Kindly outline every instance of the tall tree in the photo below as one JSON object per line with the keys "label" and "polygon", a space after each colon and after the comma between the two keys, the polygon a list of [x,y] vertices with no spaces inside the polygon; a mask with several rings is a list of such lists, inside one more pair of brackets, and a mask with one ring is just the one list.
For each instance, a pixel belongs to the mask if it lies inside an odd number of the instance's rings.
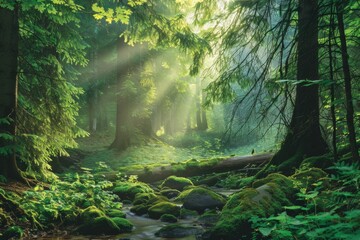
{"label": "tall tree", "polygon": [[336,12],[338,23],[338,27],[340,39],[341,47],[342,64],[345,86],[345,90],[346,112],[346,118],[349,135],[348,134],[349,139],[350,147],[352,155],[354,161],[360,161],[358,149],[356,142],[356,135],[354,123],[354,109],[353,104],[352,89],[350,67],[348,57],[347,43],[346,39],[344,23],[344,18],[343,13],[345,8],[344,1],[338,1],[336,4]]}
{"label": "tall tree", "polygon": [[0,74],[1,83],[0,94],[0,158],[0,174],[10,179],[18,180],[22,179],[21,175],[17,166],[16,157],[16,115],[18,92],[18,79],[17,75],[18,59],[19,24],[18,15],[18,6],[16,3],[13,9],[6,8],[0,5]]}
{"label": "tall tree", "polygon": [[321,155],[326,152],[327,146],[323,138],[320,130],[319,113],[319,86],[316,82],[312,84],[305,84],[302,80],[319,80],[318,70],[319,66],[318,57],[318,2],[315,0],[299,0],[298,15],[298,31],[297,54],[297,78],[299,82],[296,87],[296,94],[295,105],[289,129],[280,150],[274,156],[270,164],[278,165],[279,171],[291,172],[295,168],[299,166],[302,160],[306,157]]}

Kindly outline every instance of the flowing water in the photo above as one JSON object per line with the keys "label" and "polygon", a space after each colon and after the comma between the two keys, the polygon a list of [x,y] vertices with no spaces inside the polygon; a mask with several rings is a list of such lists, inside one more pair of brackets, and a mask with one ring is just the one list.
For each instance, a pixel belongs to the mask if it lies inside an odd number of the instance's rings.
{"label": "flowing water", "polygon": [[[166,238],[156,237],[155,234],[159,229],[168,224],[157,220],[152,219],[142,216],[138,216],[133,213],[129,211],[131,205],[124,205],[123,211],[126,213],[126,217],[135,227],[131,233],[126,233],[114,236],[82,236],[68,235],[54,236],[38,237],[35,239],[42,240],[101,240],[105,239],[110,240],[166,240],[196,240],[196,236],[190,236],[182,238]],[[233,190],[218,188],[213,188],[213,190],[221,194],[228,196],[237,190]],[[189,225],[197,224],[194,217],[193,219],[179,220],[178,223]]]}

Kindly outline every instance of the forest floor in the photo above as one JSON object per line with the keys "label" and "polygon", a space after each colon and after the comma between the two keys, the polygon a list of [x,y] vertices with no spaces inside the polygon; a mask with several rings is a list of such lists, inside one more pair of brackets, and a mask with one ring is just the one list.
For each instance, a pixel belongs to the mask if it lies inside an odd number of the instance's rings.
{"label": "forest floor", "polygon": [[[334,239],[358,239],[360,235],[360,197],[359,193],[360,171],[359,166],[347,163],[348,153],[343,156],[344,161],[339,163],[329,170],[331,174],[310,164],[329,159],[330,154],[316,159],[312,158],[292,175],[287,176],[274,172],[274,168],[270,168],[267,177],[255,180],[254,175],[273,155],[269,152],[248,157],[238,157],[242,155],[249,155],[255,147],[255,153],[260,153],[263,145],[250,145],[225,150],[217,147],[216,142],[203,135],[193,135],[188,138],[173,139],[166,144],[162,141],[154,140],[145,144],[132,147],[121,153],[108,148],[112,140],[111,134],[103,133],[79,140],[80,147],[66,162],[73,159],[76,164],[66,168],[64,172],[58,174],[59,178],[48,184],[40,183],[34,187],[7,183],[0,184],[0,240],[17,239],[23,237],[27,239],[141,239],[163,239],[167,238],[187,240],[199,239],[261,239],[265,237],[272,239],[293,239],[293,236],[302,236],[296,239]],[[145,182],[140,180],[143,173],[152,175],[156,169],[160,171],[172,169],[172,176]],[[231,165],[235,162],[246,162],[245,169],[226,169],[218,172],[205,170],[212,170],[223,163]],[[135,175],[127,174],[133,170],[140,170],[140,174]],[[179,173],[199,173],[180,177]],[[257,161],[256,164],[247,164],[249,160]],[[330,233],[337,230],[337,234]]]}

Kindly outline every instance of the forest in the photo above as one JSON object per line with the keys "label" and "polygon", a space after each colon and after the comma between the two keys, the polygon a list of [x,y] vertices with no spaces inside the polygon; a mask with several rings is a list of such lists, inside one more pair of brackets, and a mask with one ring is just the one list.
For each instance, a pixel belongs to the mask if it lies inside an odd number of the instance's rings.
{"label": "forest", "polygon": [[342,239],[351,240],[360,239],[360,0],[45,0],[0,0],[0,240],[19,239],[133,239],[233,240],[246,239]]}

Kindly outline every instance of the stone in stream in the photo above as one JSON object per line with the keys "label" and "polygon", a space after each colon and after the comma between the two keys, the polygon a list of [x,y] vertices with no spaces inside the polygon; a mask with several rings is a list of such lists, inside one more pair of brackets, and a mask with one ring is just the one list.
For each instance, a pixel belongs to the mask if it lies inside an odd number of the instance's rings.
{"label": "stone in stream", "polygon": [[180,215],[180,207],[177,205],[173,203],[169,202],[160,202],[150,207],[148,210],[149,217],[154,219],[158,219],[164,214],[171,214],[177,217],[178,216]]}
{"label": "stone in stream", "polygon": [[179,191],[182,191],[185,187],[189,186],[193,186],[193,185],[192,181],[188,179],[183,177],[171,176],[164,180],[160,186],[162,187],[160,188],[164,188],[166,187],[171,189],[175,189]]}
{"label": "stone in stream", "polygon": [[222,196],[213,191],[212,190],[201,187],[196,187],[186,190],[180,194],[176,200],[182,202],[184,208],[201,212],[205,211],[207,209],[222,209],[226,202],[226,199]]}
{"label": "stone in stream", "polygon": [[187,226],[179,224],[171,224],[166,226],[165,226],[155,233],[155,236],[159,237],[168,238],[180,238],[193,235],[199,235],[203,233],[203,231],[201,228],[192,226]]}

